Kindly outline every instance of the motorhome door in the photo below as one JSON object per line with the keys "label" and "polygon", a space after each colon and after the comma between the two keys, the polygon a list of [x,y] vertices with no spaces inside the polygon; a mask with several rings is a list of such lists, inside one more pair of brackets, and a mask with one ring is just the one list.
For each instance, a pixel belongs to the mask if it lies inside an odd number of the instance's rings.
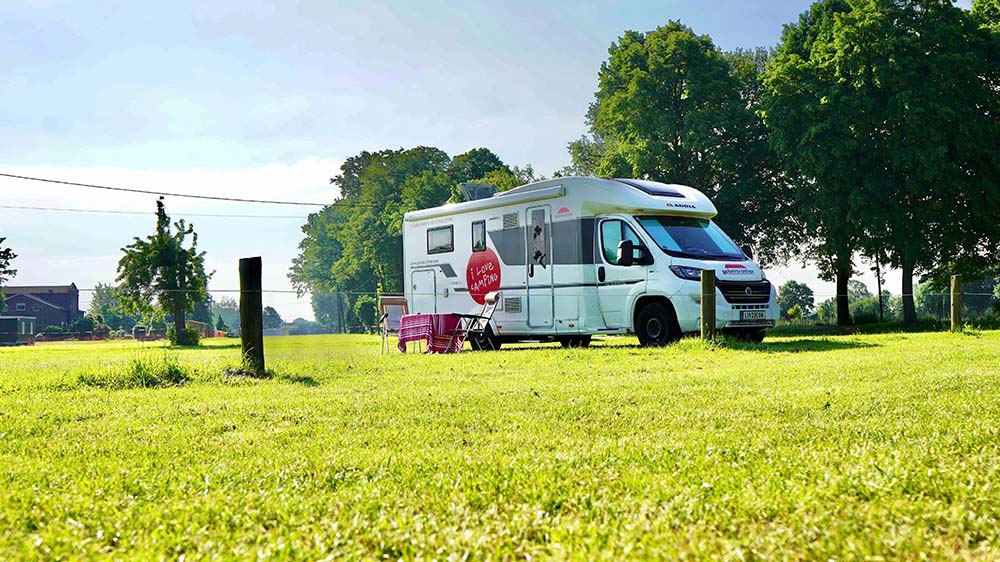
{"label": "motorhome door", "polygon": [[553,270],[551,261],[552,245],[550,223],[550,210],[548,206],[527,208],[526,244],[527,252],[526,280],[527,292],[528,322],[529,328],[549,328],[553,326]]}
{"label": "motorhome door", "polygon": [[411,275],[412,300],[410,313],[436,313],[436,272],[434,269],[414,270]]}
{"label": "motorhome door", "polygon": [[636,288],[636,284],[646,282],[647,267],[642,265],[622,266],[617,264],[618,244],[624,240],[630,240],[637,245],[642,243],[633,228],[620,219],[612,217],[600,219],[597,231],[597,270],[599,305],[605,324],[609,328],[628,328],[631,324],[627,309],[629,294]]}

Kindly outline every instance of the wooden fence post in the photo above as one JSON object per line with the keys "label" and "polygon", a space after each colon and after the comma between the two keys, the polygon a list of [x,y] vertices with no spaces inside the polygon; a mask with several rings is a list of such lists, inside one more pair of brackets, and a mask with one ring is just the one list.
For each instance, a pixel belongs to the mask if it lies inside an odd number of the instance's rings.
{"label": "wooden fence post", "polygon": [[262,302],[262,263],[260,257],[239,259],[241,336],[243,360],[243,368],[259,376],[265,376],[265,367],[263,341]]}
{"label": "wooden fence post", "polygon": [[701,271],[701,338],[708,339],[714,338],[715,334],[716,320],[716,295],[715,270],[711,269],[706,269]]}
{"label": "wooden fence post", "polygon": [[962,328],[962,275],[952,275],[951,280],[951,288],[950,292],[951,300],[951,331],[960,331]]}

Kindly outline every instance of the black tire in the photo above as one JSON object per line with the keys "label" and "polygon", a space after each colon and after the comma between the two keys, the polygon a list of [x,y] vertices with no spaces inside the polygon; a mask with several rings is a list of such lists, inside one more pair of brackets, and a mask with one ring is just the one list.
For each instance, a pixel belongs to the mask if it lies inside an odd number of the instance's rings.
{"label": "black tire", "polygon": [[671,308],[662,302],[653,302],[643,306],[637,315],[635,329],[640,345],[650,347],[666,346],[680,339],[681,335],[675,316]]}
{"label": "black tire", "polygon": [[744,330],[732,332],[731,335],[735,338],[740,341],[757,344],[761,344],[764,339],[766,334],[766,329],[757,329],[755,330]]}
{"label": "black tire", "polygon": [[501,344],[499,337],[494,334],[491,327],[487,326],[485,331],[481,334],[470,334],[468,340],[472,349],[477,351],[500,350]]}
{"label": "black tire", "polygon": [[591,340],[591,335],[584,335],[582,336],[570,336],[560,337],[559,341],[563,348],[584,348],[589,347]]}

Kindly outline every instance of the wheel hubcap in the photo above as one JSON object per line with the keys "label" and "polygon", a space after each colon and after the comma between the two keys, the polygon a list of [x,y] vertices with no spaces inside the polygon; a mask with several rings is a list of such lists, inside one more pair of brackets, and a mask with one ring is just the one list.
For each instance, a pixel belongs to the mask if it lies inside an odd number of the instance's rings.
{"label": "wheel hubcap", "polygon": [[654,318],[647,320],[647,333],[650,338],[655,340],[660,338],[662,334],[663,328],[662,323],[659,318]]}

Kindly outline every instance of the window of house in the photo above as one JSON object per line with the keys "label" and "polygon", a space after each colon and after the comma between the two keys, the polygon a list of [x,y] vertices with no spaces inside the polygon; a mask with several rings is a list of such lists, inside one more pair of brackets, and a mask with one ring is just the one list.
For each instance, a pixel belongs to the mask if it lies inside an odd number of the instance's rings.
{"label": "window of house", "polygon": [[427,254],[434,254],[451,252],[454,250],[453,231],[453,225],[444,227],[432,228],[427,230]]}
{"label": "window of house", "polygon": [[484,251],[486,248],[486,226],[485,221],[477,221],[472,223],[472,251],[475,252]]}
{"label": "window of house", "polygon": [[33,312],[37,312],[40,311],[40,305],[36,304],[34,306],[33,304],[32,310]]}
{"label": "window of house", "polygon": [[601,223],[600,227],[602,244],[602,251],[605,261],[609,264],[617,264],[617,254],[618,244],[624,240],[630,240],[636,245],[640,245],[640,239],[632,228],[621,220],[606,220]]}
{"label": "window of house", "polygon": [[24,303],[16,303],[15,310],[18,311],[25,311],[26,309],[26,304]]}

